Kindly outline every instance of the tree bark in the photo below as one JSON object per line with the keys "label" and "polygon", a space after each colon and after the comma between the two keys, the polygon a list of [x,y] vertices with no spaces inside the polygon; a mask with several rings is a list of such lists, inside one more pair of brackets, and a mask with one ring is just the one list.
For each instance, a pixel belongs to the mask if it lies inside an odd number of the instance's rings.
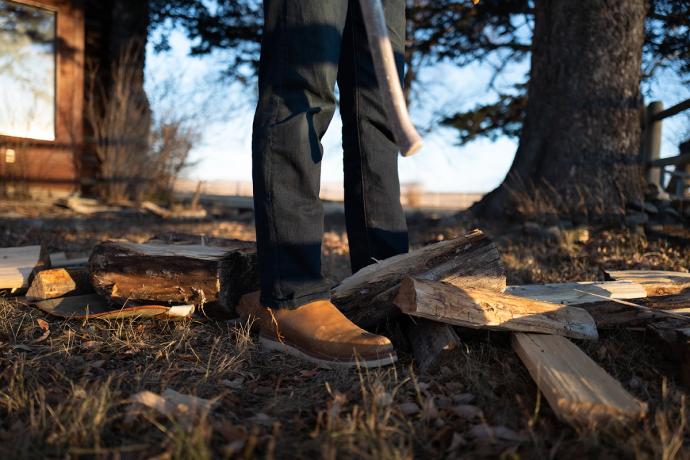
{"label": "tree bark", "polygon": [[457,286],[483,288],[501,292],[505,289],[506,283],[505,273],[496,246],[479,230],[475,230],[459,238],[434,244],[369,265],[346,279],[333,289],[331,299],[346,316],[361,327],[375,327],[392,314],[398,313],[392,301],[396,294],[399,284],[404,277],[411,276],[422,279],[443,281]]}
{"label": "tree bark", "polygon": [[175,304],[192,304],[204,306],[206,312],[216,315],[233,314],[235,304],[241,295],[258,289],[255,243],[251,242],[236,241],[225,247],[216,247],[197,245],[138,244],[121,241],[106,241],[97,245],[91,255],[89,265],[90,279],[96,291],[116,303],[129,302]]}
{"label": "tree bark", "polygon": [[643,191],[643,173],[639,159],[640,137],[640,94],[641,62],[646,4],[644,0],[609,2],[598,0],[571,1],[567,0],[536,0],[535,5],[535,19],[526,117],[515,159],[504,182],[474,207],[475,213],[483,217],[516,217],[525,219],[565,217],[577,222],[618,222],[627,202],[640,202]]}

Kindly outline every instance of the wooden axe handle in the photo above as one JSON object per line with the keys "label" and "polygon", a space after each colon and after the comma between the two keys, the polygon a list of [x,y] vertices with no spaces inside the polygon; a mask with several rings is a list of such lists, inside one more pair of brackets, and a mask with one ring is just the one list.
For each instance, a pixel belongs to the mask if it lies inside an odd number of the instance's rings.
{"label": "wooden axe handle", "polygon": [[395,140],[401,151],[401,156],[409,156],[415,153],[422,145],[422,139],[416,130],[410,119],[400,82],[385,20],[384,12],[381,0],[360,0],[361,8],[380,92],[387,115],[387,119],[391,126]]}

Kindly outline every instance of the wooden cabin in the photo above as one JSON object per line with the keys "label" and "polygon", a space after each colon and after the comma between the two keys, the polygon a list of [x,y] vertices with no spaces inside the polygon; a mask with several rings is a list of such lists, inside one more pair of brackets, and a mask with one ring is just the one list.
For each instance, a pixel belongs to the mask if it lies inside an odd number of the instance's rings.
{"label": "wooden cabin", "polygon": [[[21,194],[58,196],[86,190],[98,183],[99,161],[89,136],[90,128],[85,115],[85,108],[89,100],[91,79],[106,89],[112,84],[111,64],[125,44],[137,40],[145,46],[148,24],[147,2],[136,0],[0,0],[0,197]],[[140,86],[143,94],[144,52],[136,64],[139,68]]]}

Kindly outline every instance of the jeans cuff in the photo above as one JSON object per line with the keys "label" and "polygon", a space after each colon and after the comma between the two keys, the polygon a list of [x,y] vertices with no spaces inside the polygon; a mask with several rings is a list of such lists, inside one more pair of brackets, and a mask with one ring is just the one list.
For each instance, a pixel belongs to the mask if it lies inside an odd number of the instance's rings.
{"label": "jeans cuff", "polygon": [[262,292],[260,302],[262,306],[277,309],[295,309],[308,303],[320,300],[330,300],[330,294],[329,290],[324,292],[320,292],[287,299],[279,299],[269,296],[265,296]]}

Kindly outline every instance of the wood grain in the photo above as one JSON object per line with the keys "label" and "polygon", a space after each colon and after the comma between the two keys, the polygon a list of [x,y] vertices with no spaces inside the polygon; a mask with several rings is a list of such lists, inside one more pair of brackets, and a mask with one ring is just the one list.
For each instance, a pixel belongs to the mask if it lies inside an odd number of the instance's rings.
{"label": "wood grain", "polygon": [[28,288],[33,275],[37,270],[46,267],[48,263],[48,256],[41,246],[36,245],[34,246],[0,248],[0,289],[18,290]]}
{"label": "wood grain", "polygon": [[643,270],[605,270],[607,278],[618,281],[627,281],[641,284],[645,289],[648,296],[668,295],[679,294],[684,291],[690,289],[690,273],[669,271]]}
{"label": "wood grain", "polygon": [[602,423],[620,422],[625,423],[637,421],[646,415],[647,405],[630,395],[617,380],[612,377],[569,340],[559,336],[535,334],[515,333],[512,339],[513,347],[555,413],[563,421],[578,426],[590,426]]}
{"label": "wood grain", "polygon": [[516,331],[549,333],[584,339],[598,339],[597,329],[593,319],[585,310],[575,307],[566,307],[500,293],[485,289],[469,288],[461,288],[442,282],[415,279],[407,276],[403,281],[394,302],[404,313],[444,323],[473,328]]}

